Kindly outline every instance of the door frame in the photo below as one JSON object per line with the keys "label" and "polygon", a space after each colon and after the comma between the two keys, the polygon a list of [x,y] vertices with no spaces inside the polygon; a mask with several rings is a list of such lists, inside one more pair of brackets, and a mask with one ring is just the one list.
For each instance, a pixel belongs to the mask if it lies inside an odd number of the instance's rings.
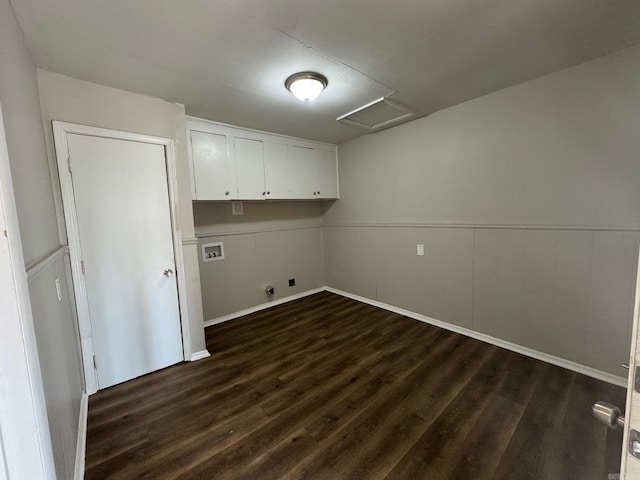
{"label": "door frame", "polygon": [[172,139],[56,121],[52,121],[57,167],[62,195],[64,216],[68,239],[76,307],[77,311],[86,389],[89,395],[97,392],[98,387],[97,374],[93,363],[94,351],[93,336],[85,281],[82,273],[80,241],[75,199],[72,182],[67,135],[74,134],[160,145],[164,147],[173,247],[174,251],[179,312],[182,335],[183,359],[188,360],[191,355],[188,309],[182,240],[179,218],[178,191],[175,146]]}

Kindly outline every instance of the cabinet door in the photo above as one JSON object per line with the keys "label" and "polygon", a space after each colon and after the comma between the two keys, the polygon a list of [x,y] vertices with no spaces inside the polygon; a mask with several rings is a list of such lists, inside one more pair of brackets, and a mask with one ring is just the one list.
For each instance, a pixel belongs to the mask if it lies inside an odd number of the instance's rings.
{"label": "cabinet door", "polygon": [[265,188],[267,192],[267,198],[280,199],[289,199],[294,197],[291,191],[289,177],[290,177],[287,145],[268,142],[264,142],[264,160]]}
{"label": "cabinet door", "polygon": [[293,197],[299,199],[314,199],[316,190],[315,173],[314,149],[296,146],[289,146],[289,157],[290,185],[293,192]]}
{"label": "cabinet door", "polygon": [[321,149],[314,149],[314,157],[316,184],[316,198],[330,199],[334,199],[338,197],[337,175],[336,158],[333,151]]}
{"label": "cabinet door", "polygon": [[227,139],[225,135],[214,134],[196,131],[191,131],[191,141],[195,188],[197,200],[227,200],[236,196],[234,177],[231,165],[228,158]]}
{"label": "cabinet door", "polygon": [[234,137],[235,155],[235,162],[237,178],[238,192],[238,198],[244,200],[253,200],[262,199],[266,198],[263,154],[263,142],[258,140],[252,140],[239,137]]}

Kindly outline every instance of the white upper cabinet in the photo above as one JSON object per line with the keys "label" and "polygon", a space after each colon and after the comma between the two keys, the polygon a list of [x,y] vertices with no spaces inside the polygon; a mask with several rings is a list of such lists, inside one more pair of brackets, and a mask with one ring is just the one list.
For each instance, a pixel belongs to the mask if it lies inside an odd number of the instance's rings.
{"label": "white upper cabinet", "polygon": [[237,199],[237,190],[235,184],[235,172],[229,160],[226,135],[222,135],[192,130],[190,134],[193,170],[198,173],[194,177],[195,199],[221,200]]}
{"label": "white upper cabinet", "polygon": [[314,149],[314,161],[316,185],[316,198],[329,199],[338,198],[337,166],[336,158],[333,151],[321,149]]}
{"label": "white upper cabinet", "polygon": [[289,180],[291,184],[292,192],[292,197],[298,199],[311,199],[316,198],[316,184],[314,162],[314,149],[310,148],[295,146],[289,146],[289,163],[290,173]]}
{"label": "white upper cabinet", "polygon": [[235,166],[237,178],[238,198],[246,200],[256,200],[266,198],[265,181],[263,147],[263,141],[249,139],[238,137],[234,137],[235,155]]}
{"label": "white upper cabinet", "polygon": [[286,144],[266,142],[264,145],[264,174],[266,194],[266,198],[285,199],[292,198],[292,186],[290,180],[290,175],[288,155],[288,148]]}
{"label": "white upper cabinet", "polygon": [[197,119],[187,119],[187,133],[190,140],[190,163],[192,176],[193,200],[223,200],[302,199],[338,199],[337,157],[335,145],[326,144],[234,127]]}
{"label": "white upper cabinet", "polygon": [[335,151],[322,148],[312,148],[289,146],[290,178],[294,198],[303,199],[315,198],[320,199],[333,199],[338,198],[337,167],[335,155]]}

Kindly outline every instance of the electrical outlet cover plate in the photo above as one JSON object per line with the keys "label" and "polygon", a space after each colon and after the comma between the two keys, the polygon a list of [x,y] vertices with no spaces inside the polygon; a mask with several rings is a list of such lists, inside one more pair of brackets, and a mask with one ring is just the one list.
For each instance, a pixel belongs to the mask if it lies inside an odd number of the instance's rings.
{"label": "electrical outlet cover plate", "polygon": [[244,215],[243,201],[232,201],[232,215],[235,216],[240,215]]}

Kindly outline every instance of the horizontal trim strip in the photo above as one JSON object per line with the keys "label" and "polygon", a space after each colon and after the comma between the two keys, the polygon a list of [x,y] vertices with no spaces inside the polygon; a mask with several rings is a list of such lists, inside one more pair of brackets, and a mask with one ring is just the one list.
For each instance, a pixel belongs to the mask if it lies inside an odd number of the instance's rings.
{"label": "horizontal trim strip", "polygon": [[330,287],[326,287],[325,290],[342,296],[374,306],[444,329],[500,347],[539,360],[589,376],[622,387],[627,387],[627,379],[574,362],[526,347],[462,327],[438,320],[381,302],[373,300]]}
{"label": "horizontal trim strip", "polygon": [[254,313],[279,305],[311,295],[321,292],[326,290],[327,287],[321,287],[285,297],[266,303],[230,314],[215,318],[204,322],[204,328],[225,322],[250,314]]}
{"label": "horizontal trim strip", "polygon": [[196,233],[197,239],[213,237],[231,236],[238,235],[242,235],[264,233],[298,230],[313,229],[322,228],[322,225],[316,225],[314,226],[288,227],[274,228],[270,228],[247,230],[239,230],[223,232],[202,232]]}
{"label": "horizontal trim strip", "polygon": [[181,240],[182,245],[197,245],[198,241],[199,240],[195,237],[186,237]]}
{"label": "horizontal trim strip", "polygon": [[621,226],[609,225],[553,225],[513,224],[447,223],[428,222],[420,223],[408,223],[363,222],[359,223],[339,223],[328,225],[322,225],[326,228],[351,228],[370,227],[393,228],[457,228],[480,229],[505,229],[528,230],[572,230],[595,231],[624,231],[635,232],[640,231],[640,225]]}
{"label": "horizontal trim strip", "polygon": [[28,283],[30,284],[40,276],[55,262],[64,255],[69,253],[69,247],[65,245],[66,246],[61,246],[40,259],[30,264],[26,268]]}

